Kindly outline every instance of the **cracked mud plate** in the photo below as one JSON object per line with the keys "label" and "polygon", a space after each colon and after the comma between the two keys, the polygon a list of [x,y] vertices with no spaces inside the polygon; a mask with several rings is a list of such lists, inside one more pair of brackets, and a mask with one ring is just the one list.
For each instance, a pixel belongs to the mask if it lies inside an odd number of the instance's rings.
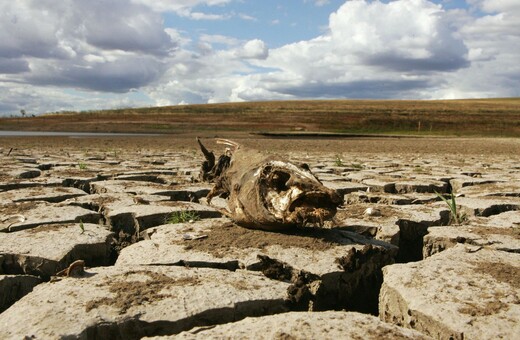
{"label": "cracked mud plate", "polygon": [[270,280],[255,273],[219,271],[198,268],[135,266],[131,268],[111,267],[87,269],[83,278],[66,278],[60,281],[38,285],[31,294],[27,295],[6,311],[0,315],[0,329],[2,329],[2,339],[22,339],[26,337],[32,337],[44,339],[73,338],[113,338],[138,339],[144,336],[163,335],[172,335],[196,327],[236,321],[246,317],[287,312],[286,299],[288,283]]}

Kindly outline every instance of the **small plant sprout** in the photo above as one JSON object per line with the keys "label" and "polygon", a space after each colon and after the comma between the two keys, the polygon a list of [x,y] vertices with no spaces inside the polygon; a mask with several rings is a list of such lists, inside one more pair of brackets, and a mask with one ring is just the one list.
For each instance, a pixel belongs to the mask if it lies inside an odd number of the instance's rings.
{"label": "small plant sprout", "polygon": [[83,162],[79,162],[78,166],[80,170],[86,170],[87,168],[87,164]]}
{"label": "small plant sprout", "polygon": [[421,174],[426,172],[425,169],[418,165],[414,167],[413,171],[416,173],[417,173]]}
{"label": "small plant sprout", "polygon": [[441,194],[436,191],[435,190],[436,195],[440,198],[448,205],[450,212],[450,224],[454,222],[454,223],[458,225],[465,221],[467,217],[465,214],[461,214],[457,209],[456,198],[455,200],[456,195],[453,192],[449,194],[446,195],[448,196],[452,196],[448,198],[448,199]]}
{"label": "small plant sprout", "polygon": [[341,157],[341,155],[337,154],[335,156],[334,164],[339,167],[343,166],[343,161]]}
{"label": "small plant sprout", "polygon": [[170,224],[184,223],[189,222],[193,222],[199,220],[200,220],[200,216],[195,212],[191,211],[176,211],[178,212],[173,212],[165,219],[165,223]]}
{"label": "small plant sprout", "polygon": [[85,230],[84,225],[81,219],[79,225],[79,226],[81,230],[81,234],[84,234]]}

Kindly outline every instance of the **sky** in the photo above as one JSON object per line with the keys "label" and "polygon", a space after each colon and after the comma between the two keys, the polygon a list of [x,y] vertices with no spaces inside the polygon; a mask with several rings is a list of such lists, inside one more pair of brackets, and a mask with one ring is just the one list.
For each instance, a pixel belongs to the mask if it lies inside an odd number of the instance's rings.
{"label": "sky", "polygon": [[287,0],[283,1],[207,0],[0,0],[0,115],[40,114],[50,112],[246,101],[349,98],[388,99],[438,99],[520,97],[520,0]]}

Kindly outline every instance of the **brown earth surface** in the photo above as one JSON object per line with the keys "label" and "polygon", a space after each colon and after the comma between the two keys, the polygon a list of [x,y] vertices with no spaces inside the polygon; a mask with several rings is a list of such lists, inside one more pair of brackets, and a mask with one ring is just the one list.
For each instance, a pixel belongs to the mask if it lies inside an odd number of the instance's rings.
{"label": "brown earth surface", "polygon": [[[0,137],[1,180],[0,215],[7,217],[4,226],[9,230],[13,215],[24,214],[27,221],[18,222],[11,233],[1,233],[0,278],[19,280],[0,291],[11,299],[0,305],[0,327],[12,340],[27,337],[49,338],[51,334],[74,337],[106,331],[104,339],[124,331],[146,335],[173,335],[198,325],[211,327],[221,323],[234,323],[244,317],[298,310],[346,309],[381,315],[386,327],[404,326],[447,339],[458,333],[467,338],[511,338],[516,332],[519,309],[518,212],[520,205],[518,190],[520,139],[481,137],[327,137],[293,136],[281,138],[253,135],[248,132],[195,130],[154,136],[64,137]],[[216,213],[178,226],[166,219],[184,209],[218,213],[222,200],[213,207],[203,207],[204,202],[182,202],[177,191],[199,198],[203,189],[209,191],[212,185],[195,182],[203,157],[194,138],[200,134],[206,146],[220,155],[224,147],[213,142],[215,137],[227,138],[267,153],[286,155],[294,162],[306,162],[323,182],[345,192],[347,204],[339,212],[331,229],[306,229],[281,234],[240,228],[225,219],[213,219]],[[444,226],[449,210],[433,191],[440,182],[460,189],[475,188],[456,200],[469,217],[461,226]],[[77,259],[85,262],[85,276],[44,283],[29,293],[39,282],[28,281],[35,270],[45,280]],[[79,196],[58,202],[55,197],[70,194],[71,187],[85,191]],[[14,289],[19,282],[28,282],[29,288],[20,295]],[[19,202],[35,192],[43,202]],[[234,314],[247,307],[240,319],[228,318],[224,312]],[[80,216],[87,213],[103,225],[92,224]],[[369,230],[367,238],[344,230]],[[479,216],[484,209],[503,216]],[[378,209],[379,215],[365,214],[367,207]],[[279,316],[278,324],[285,324],[289,314]],[[52,208],[52,219],[43,215]],[[359,334],[368,335],[365,324]],[[63,315],[74,322],[63,323]],[[218,314],[212,319],[205,318],[212,313]],[[110,263],[114,266],[92,268]],[[60,216],[71,210],[70,216]]]}
{"label": "brown earth surface", "polygon": [[520,136],[520,98],[494,98],[486,99],[452,100],[319,100],[277,101],[186,105],[75,112],[64,112],[24,117],[7,117],[0,119],[0,130],[102,132],[134,132],[168,134],[183,134],[189,131],[207,135],[215,133],[224,134],[229,132],[308,133],[326,133],[434,135],[473,136],[503,136],[516,137]]}
{"label": "brown earth surface", "polygon": [[[254,136],[243,133],[228,133],[224,135],[212,134],[207,134],[202,138],[226,138],[234,140],[245,146],[268,152],[282,153],[286,152],[331,153],[371,153],[378,154],[399,153],[426,154],[444,154],[452,156],[461,155],[510,155],[514,156],[520,154],[520,139],[514,138],[426,137],[367,137],[345,138],[271,138]],[[41,150],[55,153],[66,152],[73,150],[80,152],[116,152],[120,150],[139,150],[143,152],[168,151],[198,151],[194,133],[181,136],[177,135],[110,137],[85,137],[81,138],[63,137],[0,137],[0,148],[5,155],[12,148],[17,151],[30,150],[34,151]],[[208,140],[207,147],[218,152],[222,150],[221,146],[212,143]]]}
{"label": "brown earth surface", "polygon": [[256,248],[261,249],[267,246],[279,245],[283,248],[297,247],[310,250],[321,251],[329,249],[337,245],[348,243],[348,241],[342,238],[340,234],[327,229],[311,228],[301,228],[285,232],[266,232],[259,230],[246,229],[230,223],[231,224],[213,229],[202,238],[188,241],[180,240],[178,244],[185,244],[186,250],[194,250],[206,252],[218,257],[222,257],[228,253],[232,253],[232,248],[243,249]]}

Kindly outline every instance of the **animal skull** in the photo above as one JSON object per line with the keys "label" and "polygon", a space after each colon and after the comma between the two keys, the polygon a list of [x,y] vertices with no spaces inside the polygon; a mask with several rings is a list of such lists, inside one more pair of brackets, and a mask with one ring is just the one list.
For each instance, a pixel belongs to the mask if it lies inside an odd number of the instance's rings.
{"label": "animal skull", "polygon": [[[215,185],[207,196],[209,204],[213,197],[220,196],[228,199],[228,210],[226,214],[238,224],[255,229],[278,230],[296,226],[304,226],[310,224],[322,226],[325,220],[331,219],[335,214],[338,206],[343,205],[343,198],[335,191],[324,186],[312,173],[307,165],[297,165],[276,156],[266,156],[255,150],[241,148],[237,143],[225,140],[216,141],[228,145],[231,153],[229,165],[220,171],[219,176],[215,176]],[[208,152],[199,141],[204,154]],[[208,168],[208,157],[206,157],[205,168]]]}

